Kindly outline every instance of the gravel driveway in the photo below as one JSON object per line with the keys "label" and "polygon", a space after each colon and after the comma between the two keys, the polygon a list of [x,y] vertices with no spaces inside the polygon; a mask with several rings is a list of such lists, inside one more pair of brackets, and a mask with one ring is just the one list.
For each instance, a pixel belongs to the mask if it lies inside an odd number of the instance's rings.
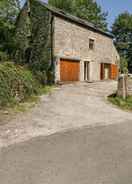
{"label": "gravel driveway", "polygon": [[132,122],[132,113],[123,111],[117,108],[108,102],[107,103],[106,97],[116,91],[117,83],[112,81],[106,81],[108,82],[84,83],[78,83],[63,85],[57,88],[50,94],[46,96],[42,96],[39,104],[37,104],[35,108],[26,113],[21,113],[16,116],[16,118],[10,121],[5,125],[0,127],[0,146],[6,146],[18,142],[24,141],[37,136],[44,135],[48,135],[56,132],[63,131],[67,129],[78,128],[83,126],[92,127],[119,123]]}

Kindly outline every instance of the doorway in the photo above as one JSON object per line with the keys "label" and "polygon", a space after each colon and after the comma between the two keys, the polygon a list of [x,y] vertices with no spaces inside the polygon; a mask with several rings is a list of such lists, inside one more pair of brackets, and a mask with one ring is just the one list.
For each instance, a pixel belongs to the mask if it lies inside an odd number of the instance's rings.
{"label": "doorway", "polygon": [[111,78],[111,64],[101,63],[101,80],[107,80]]}
{"label": "doorway", "polygon": [[104,64],[104,80],[106,80],[110,79],[110,65],[108,64]]}
{"label": "doorway", "polygon": [[84,81],[89,81],[90,80],[89,73],[90,69],[89,71],[90,67],[90,62],[88,61],[84,61]]}

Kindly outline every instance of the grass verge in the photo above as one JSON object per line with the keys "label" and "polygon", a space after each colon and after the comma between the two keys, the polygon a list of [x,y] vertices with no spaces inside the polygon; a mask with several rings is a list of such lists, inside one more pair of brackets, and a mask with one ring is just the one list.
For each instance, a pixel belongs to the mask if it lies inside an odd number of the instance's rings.
{"label": "grass verge", "polygon": [[42,95],[46,95],[52,92],[54,88],[54,86],[50,85],[52,86],[47,85],[42,87],[38,90],[40,92],[36,95],[33,95],[24,100],[23,102],[15,104],[15,105],[10,107],[16,112],[23,112],[28,110],[32,108],[39,102],[41,94]]}
{"label": "grass verge", "polygon": [[55,87],[55,85],[47,85],[45,86],[40,88],[39,91],[39,95],[41,95],[46,94],[44,95],[51,93]]}
{"label": "grass verge", "polygon": [[112,95],[108,97],[108,100],[113,104],[119,107],[124,110],[127,110],[132,111],[132,96],[127,97],[125,101],[123,98],[119,97],[116,96],[116,95]]}
{"label": "grass verge", "polygon": [[8,118],[10,117],[8,116],[14,116],[16,113],[25,112],[33,108],[33,106],[34,108],[36,104],[39,103],[40,99],[40,96],[49,94],[50,93],[54,90],[55,86],[54,85],[48,86],[49,85],[42,87],[38,90],[40,92],[36,95],[33,95],[27,98],[22,102],[13,104],[12,103],[7,107],[3,107],[0,111],[0,119],[1,123],[3,119],[3,121],[6,120]]}

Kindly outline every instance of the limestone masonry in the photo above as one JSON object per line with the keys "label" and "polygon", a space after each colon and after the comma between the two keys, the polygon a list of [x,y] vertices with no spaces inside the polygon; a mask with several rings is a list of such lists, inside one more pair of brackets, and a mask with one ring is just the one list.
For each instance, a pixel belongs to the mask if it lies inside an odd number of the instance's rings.
{"label": "limestone masonry", "polygon": [[25,5],[20,14],[17,21],[17,27],[16,32],[18,44],[17,60],[27,62],[36,67],[40,67],[46,71],[50,69],[54,72],[54,81],[56,82],[63,81],[61,82],[70,81],[89,81],[110,80],[108,79],[116,80],[118,76],[120,58],[118,53],[114,45],[113,40],[114,36],[109,33],[103,31],[96,26],[86,21],[62,11],[62,10],[51,7],[44,3],[38,0],[29,0]]}

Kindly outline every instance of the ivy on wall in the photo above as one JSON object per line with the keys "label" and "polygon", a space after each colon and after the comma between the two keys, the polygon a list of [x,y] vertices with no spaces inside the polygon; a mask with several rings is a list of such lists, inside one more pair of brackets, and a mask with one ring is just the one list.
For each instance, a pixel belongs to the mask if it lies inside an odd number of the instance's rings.
{"label": "ivy on wall", "polygon": [[42,82],[48,81],[47,80],[51,64],[51,20],[52,16],[50,12],[48,11],[46,7],[42,6],[38,1],[32,0],[33,1],[28,1],[28,2],[24,7],[19,16],[17,21],[16,36],[18,48],[16,52],[16,62],[20,63],[21,64],[28,64],[32,70]]}
{"label": "ivy on wall", "polygon": [[25,52],[26,54],[26,49],[30,47],[30,39],[29,34],[31,37],[31,30],[30,21],[30,17],[28,15],[27,8],[28,8],[26,4],[23,9],[17,19],[16,28],[16,39],[17,45],[16,56],[15,58],[17,63],[24,64],[26,63]]}

